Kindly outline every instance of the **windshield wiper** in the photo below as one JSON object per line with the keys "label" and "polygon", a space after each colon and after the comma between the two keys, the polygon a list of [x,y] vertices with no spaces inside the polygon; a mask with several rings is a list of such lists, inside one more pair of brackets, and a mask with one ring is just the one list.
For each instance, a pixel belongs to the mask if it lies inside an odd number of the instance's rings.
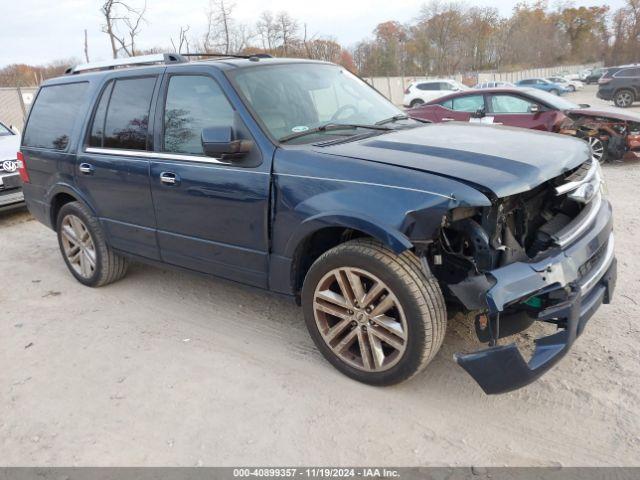
{"label": "windshield wiper", "polygon": [[408,120],[409,118],[410,117],[404,114],[397,114],[393,116],[383,120],[376,122],[375,126],[376,125],[383,125],[389,123],[391,123],[402,120]]}
{"label": "windshield wiper", "polygon": [[302,132],[299,132],[280,138],[278,142],[284,143],[297,138],[316,133],[330,131],[349,129],[359,129],[357,128],[385,131],[393,130],[389,127],[385,127],[380,125],[353,124],[327,123],[317,127],[311,128]]}

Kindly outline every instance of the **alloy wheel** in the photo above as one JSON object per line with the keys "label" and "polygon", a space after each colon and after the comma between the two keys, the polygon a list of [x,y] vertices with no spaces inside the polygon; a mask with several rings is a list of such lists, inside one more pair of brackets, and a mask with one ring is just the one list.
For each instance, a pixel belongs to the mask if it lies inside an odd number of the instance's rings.
{"label": "alloy wheel", "polygon": [[592,159],[602,164],[604,159],[605,148],[604,144],[601,140],[596,137],[589,137],[588,142],[591,148]]}
{"label": "alloy wheel", "polygon": [[331,270],[319,281],[314,293],[313,311],[317,327],[324,341],[336,356],[352,367],[369,372],[378,372],[387,370],[397,364],[406,350],[408,333],[406,318],[402,307],[397,298],[386,284],[374,275],[361,269],[345,267]]}
{"label": "alloy wheel", "polygon": [[626,91],[619,93],[616,97],[616,105],[620,107],[625,108],[630,107],[633,102],[633,97],[631,93]]}
{"label": "alloy wheel", "polygon": [[88,279],[92,277],[96,268],[96,249],[90,233],[83,221],[78,217],[74,215],[68,215],[64,217],[61,226],[61,237],[64,254],[74,271],[83,278]]}

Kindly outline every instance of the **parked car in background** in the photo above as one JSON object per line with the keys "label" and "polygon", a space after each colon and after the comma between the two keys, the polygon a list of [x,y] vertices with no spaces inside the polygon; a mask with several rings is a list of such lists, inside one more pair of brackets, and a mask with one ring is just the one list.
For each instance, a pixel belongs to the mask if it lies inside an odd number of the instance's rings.
{"label": "parked car in background", "polygon": [[546,91],[555,95],[561,95],[570,91],[568,88],[559,84],[551,82],[543,78],[531,78],[529,79],[524,79],[515,83],[516,87],[524,87],[533,88],[541,90]]}
{"label": "parked car in background", "polygon": [[[310,336],[327,360],[347,376],[371,385],[389,385],[409,379],[430,364],[445,338],[448,311],[459,310],[475,316],[478,339],[490,346],[477,352],[456,354],[455,360],[489,393],[501,393],[530,384],[562,358],[602,303],[610,303],[615,286],[616,266],[611,205],[600,193],[601,173],[584,142],[546,132],[425,123],[411,119],[375,90],[340,66],[318,61],[253,57],[191,62],[176,54],[114,60],[72,68],[66,76],[44,81],[32,106],[22,139],[20,171],[30,212],[57,233],[61,255],[70,272],[84,286],[99,287],[123,278],[130,258],[222,277],[289,296],[300,303]],[[548,322],[562,331],[538,340],[525,361],[515,343],[497,345],[498,339],[527,328],[536,321]]]}
{"label": "parked car in background", "polygon": [[476,85],[472,88],[478,89],[493,88],[516,87],[513,83],[504,81],[490,81],[488,82],[483,82]]}
{"label": "parked car in background", "polygon": [[616,106],[622,108],[626,108],[631,107],[633,103],[640,100],[640,66],[625,66],[623,67],[615,67],[610,69],[602,76],[598,82],[599,86],[597,94],[598,98],[605,100],[613,101]]}
{"label": "parked car in background", "polygon": [[20,135],[12,128],[0,123],[0,211],[9,209],[20,206],[24,204],[24,199],[18,169],[17,156],[20,146]]}
{"label": "parked car in background", "polygon": [[606,73],[607,69],[605,68],[597,68],[592,70],[585,76],[584,81],[587,85],[592,84],[596,84],[601,77]]}
{"label": "parked car in background", "polygon": [[414,107],[425,103],[432,100],[454,92],[468,90],[470,88],[461,83],[451,79],[434,79],[412,82],[406,89],[404,93],[403,105],[406,107]]}
{"label": "parked car in background", "polygon": [[578,80],[570,80],[564,77],[560,76],[553,76],[546,79],[553,83],[555,83],[564,87],[570,92],[573,92],[584,89],[584,83]]}
{"label": "parked car in background", "polygon": [[565,134],[584,139],[591,145],[593,158],[601,163],[610,160],[640,158],[640,116],[592,109],[587,105],[577,105],[565,99],[543,91],[528,89],[490,89],[479,91],[461,92],[444,97],[408,111],[409,115],[414,118],[436,122],[458,121],[505,125]]}

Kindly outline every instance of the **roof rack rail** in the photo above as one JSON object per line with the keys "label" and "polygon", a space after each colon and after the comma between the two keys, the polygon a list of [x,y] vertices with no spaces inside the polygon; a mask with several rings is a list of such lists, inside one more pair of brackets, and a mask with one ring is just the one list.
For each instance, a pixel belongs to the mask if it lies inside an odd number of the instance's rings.
{"label": "roof rack rail", "polygon": [[188,62],[188,59],[179,54],[152,54],[133,57],[113,59],[105,61],[81,64],[67,69],[64,74],[75,74],[88,71],[99,70],[105,70],[114,69],[120,67],[125,67],[158,64],[171,64]]}
{"label": "roof rack rail", "polygon": [[231,54],[215,53],[183,53],[182,56],[187,57],[218,57],[225,58],[252,59],[269,58],[273,58],[270,54],[264,53],[259,53],[248,55]]}

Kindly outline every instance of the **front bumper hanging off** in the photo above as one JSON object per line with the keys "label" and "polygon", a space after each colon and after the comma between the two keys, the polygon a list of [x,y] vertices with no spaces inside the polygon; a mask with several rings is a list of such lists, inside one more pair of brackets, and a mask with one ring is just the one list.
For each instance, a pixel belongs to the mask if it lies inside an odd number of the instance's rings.
{"label": "front bumper hanging off", "polygon": [[[454,355],[455,361],[470,374],[487,394],[503,393],[520,388],[534,381],[556,364],[567,352],[575,340],[582,332],[587,322],[601,305],[609,303],[615,288],[617,273],[612,227],[611,206],[603,200],[591,221],[590,227],[580,239],[541,262],[535,264],[515,263],[489,273],[492,285],[487,291],[475,298],[483,297],[490,313],[497,314],[514,301],[554,290],[565,291],[565,298],[552,306],[538,312],[536,320],[555,322],[562,330],[552,335],[535,340],[535,349],[528,363],[514,344],[491,347],[477,352]],[[487,285],[485,280],[477,285]],[[586,264],[588,271],[582,272]]]}

